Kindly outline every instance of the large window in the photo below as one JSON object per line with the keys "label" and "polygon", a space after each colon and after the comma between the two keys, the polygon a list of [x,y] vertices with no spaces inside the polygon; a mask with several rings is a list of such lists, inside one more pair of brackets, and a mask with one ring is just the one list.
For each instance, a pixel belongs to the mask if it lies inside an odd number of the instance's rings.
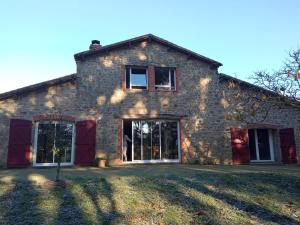
{"label": "large window", "polygon": [[250,157],[251,161],[272,161],[274,160],[273,141],[273,137],[272,130],[270,129],[249,129],[248,131],[249,139]]}
{"label": "large window", "polygon": [[123,153],[123,160],[126,161],[170,161],[179,159],[178,128],[178,121],[152,121],[148,120],[142,121],[132,120],[134,121],[124,121],[124,125],[123,152],[125,148],[126,149]]}
{"label": "large window", "polygon": [[73,142],[74,126],[72,123],[62,122],[56,122],[50,121],[52,122],[43,122],[37,123],[36,127],[35,142],[35,165],[55,165],[57,162],[57,158],[53,150],[55,148],[59,148],[62,152],[61,162],[63,166],[65,164],[72,164],[73,156]]}
{"label": "large window", "polygon": [[176,89],[175,84],[176,83],[175,80],[176,79],[175,74],[175,69],[170,68],[166,68],[156,67],[155,70],[155,89],[158,90],[174,90]]}
{"label": "large window", "polygon": [[126,70],[126,88],[131,89],[147,89],[148,83],[147,73],[147,69],[143,67],[127,67]]}

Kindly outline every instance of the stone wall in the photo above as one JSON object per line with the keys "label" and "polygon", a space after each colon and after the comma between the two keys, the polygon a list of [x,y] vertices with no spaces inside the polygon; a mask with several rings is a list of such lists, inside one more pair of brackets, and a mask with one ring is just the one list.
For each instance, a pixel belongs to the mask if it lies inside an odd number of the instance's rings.
{"label": "stone wall", "polygon": [[[89,58],[83,61],[77,62],[77,73],[80,79],[78,90],[79,102],[83,103],[82,107],[91,110],[93,115],[102,118],[98,121],[97,128],[97,148],[98,152],[102,153],[106,152],[110,153],[112,158],[118,158],[117,151],[117,134],[118,118],[125,117],[134,117],[141,114],[150,117],[154,117],[161,114],[170,114],[180,116],[185,116],[185,143],[188,149],[184,155],[185,161],[206,160],[208,156],[212,161],[219,162],[232,157],[227,153],[222,152],[223,138],[223,126],[222,109],[218,100],[217,82],[217,69],[211,69],[208,64],[190,58],[186,55],[173,51],[169,48],[153,42],[143,42],[137,45],[126,48],[111,51],[107,54]],[[123,90],[121,87],[121,70],[123,65],[159,66],[163,66],[180,68],[181,73],[180,80],[181,85],[179,91],[175,92],[158,92]]]}
{"label": "stone wall", "polygon": [[76,111],[75,100],[76,102],[76,84],[72,83],[66,83],[64,84],[50,87],[46,89],[29,93],[24,95],[3,100],[0,100],[0,157],[0,167],[6,166],[9,133],[10,119],[12,118],[16,118],[32,120],[34,116],[42,114],[63,114],[70,115],[77,114]]}
{"label": "stone wall", "polygon": [[[237,120],[228,120],[227,115],[231,108],[238,104],[229,100],[229,94],[235,91],[225,82],[219,82],[219,76],[217,70],[212,68],[207,64],[154,42],[141,42],[141,43],[103,53],[97,56],[90,56],[81,61],[77,61],[77,78],[74,83],[67,83],[46,89],[25,94],[17,98],[12,98],[0,101],[0,165],[5,166],[6,162],[10,118],[22,118],[31,120],[37,114],[62,114],[75,117],[76,120],[93,119],[97,121],[97,137],[96,142],[97,155],[106,155],[113,161],[120,163],[120,153],[118,147],[118,134],[120,118],[127,117],[135,118],[142,115],[153,118],[163,114],[168,114],[183,117],[184,146],[186,146],[183,157],[185,162],[231,163],[230,127],[243,127],[247,124]],[[180,90],[174,92],[142,91],[124,90],[121,86],[122,65],[160,66],[175,67],[180,69]],[[298,119],[299,112],[287,107],[279,111],[274,111],[268,121],[282,126],[295,128],[298,151],[300,146]]]}
{"label": "stone wall", "polygon": [[[252,124],[265,124],[277,127],[273,130],[274,140],[275,161],[281,162],[281,153],[279,135],[279,130],[283,128],[293,128],[295,133],[295,137],[298,159],[300,154],[300,126],[299,122],[300,114],[300,110],[296,108],[283,104],[279,104],[275,108],[274,104],[265,104],[263,109],[260,110],[252,116],[248,115],[251,110],[250,104],[244,104],[252,98],[248,96],[253,96],[258,93],[254,87],[237,82],[233,80],[224,79],[220,79],[219,87],[220,91],[220,99],[221,105],[224,110],[224,124],[225,136],[224,151],[231,151],[230,132],[230,128],[235,127],[248,128]],[[236,112],[240,112],[246,118],[240,118],[236,116]]]}

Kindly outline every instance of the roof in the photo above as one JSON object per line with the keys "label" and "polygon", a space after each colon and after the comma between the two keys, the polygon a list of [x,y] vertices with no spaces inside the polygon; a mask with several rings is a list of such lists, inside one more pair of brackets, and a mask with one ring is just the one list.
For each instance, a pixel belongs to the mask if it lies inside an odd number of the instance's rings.
{"label": "roof", "polygon": [[61,84],[73,81],[77,78],[76,74],[72,74],[50,80],[39,83],[24,87],[0,94],[0,100],[3,100],[11,97],[15,97],[20,95],[23,94],[38,90]]}
{"label": "roof", "polygon": [[78,53],[74,55],[75,60],[83,60],[84,58],[102,53],[106,53],[111,50],[123,47],[132,45],[132,44],[144,41],[154,41],[159,43],[163,45],[174,49],[182,53],[186,54],[190,57],[192,57],[208,63],[217,67],[222,66],[221,62],[216,61],[201,55],[197,53],[177,45],[166,40],[156,36],[152,34],[148,34],[141,36],[130,39],[112,44],[104,46],[96,50],[89,50]]}
{"label": "roof", "polygon": [[221,81],[224,80],[234,81],[247,87],[252,88],[256,90],[263,91],[265,93],[271,94],[274,95],[278,95],[278,93],[276,93],[270,90],[268,90],[264,88],[248,82],[228,75],[227,74],[219,73],[219,78]]}
{"label": "roof", "polygon": [[300,104],[300,102],[293,98],[288,96],[284,96],[271,90],[269,90],[267,89],[256,85],[239,79],[222,73],[219,73],[219,80],[222,81],[222,80],[233,81],[237,82],[237,83],[245,86],[246,87],[253,88],[253,90],[259,91],[262,93],[264,93],[274,97],[280,97],[278,98],[284,102],[286,101],[284,100],[289,100],[287,101],[292,102],[298,105]]}

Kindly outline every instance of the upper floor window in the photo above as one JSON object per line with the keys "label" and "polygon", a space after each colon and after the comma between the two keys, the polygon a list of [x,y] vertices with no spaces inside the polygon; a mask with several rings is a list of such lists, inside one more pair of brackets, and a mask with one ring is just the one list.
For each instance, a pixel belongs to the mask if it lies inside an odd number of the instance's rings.
{"label": "upper floor window", "polygon": [[143,67],[127,67],[126,70],[126,88],[129,89],[147,89],[148,83],[147,69]]}
{"label": "upper floor window", "polygon": [[175,69],[173,68],[166,68],[156,67],[155,70],[155,89],[158,90],[174,90],[176,89],[175,82],[176,84],[175,78],[176,80],[175,73]]}

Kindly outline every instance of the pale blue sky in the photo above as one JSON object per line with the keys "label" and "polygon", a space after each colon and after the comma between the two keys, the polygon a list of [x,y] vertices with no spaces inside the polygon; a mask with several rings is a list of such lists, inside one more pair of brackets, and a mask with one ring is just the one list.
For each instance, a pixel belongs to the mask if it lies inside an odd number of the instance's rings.
{"label": "pale blue sky", "polygon": [[80,0],[67,1],[57,0],[46,1],[30,0],[26,1],[4,0],[0,4],[0,25],[1,29],[0,42],[0,93],[6,91],[42,81],[73,73],[77,70],[72,54],[88,49],[89,44],[92,39],[99,39],[103,45],[112,43],[148,33],[152,33],[163,38],[223,63],[219,71],[245,79],[258,69],[274,70],[280,66],[288,51],[300,47],[300,0],[282,0],[216,1],[179,0],[125,1],[96,1]]}

